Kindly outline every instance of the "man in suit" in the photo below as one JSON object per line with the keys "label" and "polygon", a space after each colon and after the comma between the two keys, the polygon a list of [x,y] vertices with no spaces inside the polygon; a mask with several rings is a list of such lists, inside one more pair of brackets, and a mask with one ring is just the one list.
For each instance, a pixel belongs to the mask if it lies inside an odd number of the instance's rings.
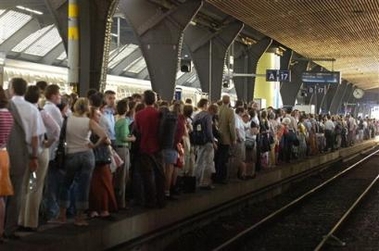
{"label": "man in suit", "polygon": [[233,110],[230,106],[230,97],[225,94],[222,98],[222,104],[219,109],[219,123],[220,139],[217,152],[216,151],[215,164],[216,168],[215,183],[227,183],[227,176],[228,174],[227,165],[229,158],[229,154],[230,146],[236,144],[236,136],[235,119]]}

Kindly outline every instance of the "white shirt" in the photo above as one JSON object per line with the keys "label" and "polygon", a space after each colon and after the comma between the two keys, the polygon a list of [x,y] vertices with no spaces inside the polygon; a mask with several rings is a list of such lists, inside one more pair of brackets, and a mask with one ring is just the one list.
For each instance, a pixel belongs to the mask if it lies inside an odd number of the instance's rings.
{"label": "white shirt", "polygon": [[91,133],[90,126],[90,119],[87,117],[79,117],[72,115],[72,116],[68,117],[67,121],[66,138],[67,147],[67,151],[69,154],[88,151],[90,149],[88,145],[90,142],[90,137]]}
{"label": "white shirt", "polygon": [[[43,108],[46,113],[50,115],[51,118],[55,121],[59,128],[59,132],[60,134],[60,130],[63,124],[63,117],[61,112],[57,106],[55,104],[48,100],[46,100],[44,107],[45,108]],[[59,137],[58,135],[58,140],[51,145],[49,149],[50,151],[50,153],[49,160],[53,160],[55,159],[55,155],[56,149],[59,143]],[[48,137],[52,135],[49,135],[49,129],[47,129]]]}
{"label": "white shirt", "polygon": [[325,130],[328,130],[333,131],[335,127],[335,125],[332,120],[327,120],[324,124],[325,126]]}
{"label": "white shirt", "polygon": [[[20,96],[13,96],[12,99],[16,107],[21,119],[23,128],[25,133],[27,146],[30,154],[32,154],[31,141],[32,137],[36,136],[40,138],[46,131],[41,115],[37,107],[30,103],[25,101],[24,97]],[[39,149],[39,153],[40,153],[42,149]],[[39,145],[41,145],[40,143],[39,141]]]}
{"label": "white shirt", "polygon": [[54,119],[61,129],[63,122],[63,117],[60,110],[59,109],[56,105],[48,100],[47,100],[43,109]]}
{"label": "white shirt", "polygon": [[235,124],[237,135],[237,139],[244,141],[246,140],[246,135],[244,123],[241,117],[237,114],[235,114]]}

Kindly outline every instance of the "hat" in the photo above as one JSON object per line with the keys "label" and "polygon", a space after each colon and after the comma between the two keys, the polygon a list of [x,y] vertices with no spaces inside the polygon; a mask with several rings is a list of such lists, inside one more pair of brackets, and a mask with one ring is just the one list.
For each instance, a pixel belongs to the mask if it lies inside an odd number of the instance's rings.
{"label": "hat", "polygon": [[285,117],[284,119],[283,117],[282,124],[287,125],[289,125],[291,123],[291,119],[287,117]]}

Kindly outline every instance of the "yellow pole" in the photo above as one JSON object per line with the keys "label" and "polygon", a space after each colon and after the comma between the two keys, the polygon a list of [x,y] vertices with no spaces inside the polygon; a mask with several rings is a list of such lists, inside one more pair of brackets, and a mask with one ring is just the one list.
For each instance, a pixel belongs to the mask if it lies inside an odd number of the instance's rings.
{"label": "yellow pole", "polygon": [[[278,93],[278,89],[279,83],[277,82],[266,82],[266,77],[256,77],[254,95],[254,99],[258,99],[260,98],[266,100],[266,107],[271,106],[277,109],[277,101],[276,101]],[[261,57],[258,62],[257,69],[257,74],[266,74],[266,69],[280,69],[280,58],[273,53],[269,53],[265,52]]]}
{"label": "yellow pole", "polygon": [[74,92],[78,92],[79,76],[79,24],[78,26],[79,10],[77,0],[69,0],[68,13],[68,71],[68,82]]}

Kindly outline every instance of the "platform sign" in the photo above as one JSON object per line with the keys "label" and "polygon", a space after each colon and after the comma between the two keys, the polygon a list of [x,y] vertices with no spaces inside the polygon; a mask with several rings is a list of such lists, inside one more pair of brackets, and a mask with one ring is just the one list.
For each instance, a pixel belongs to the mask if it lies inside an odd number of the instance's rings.
{"label": "platform sign", "polygon": [[316,84],[314,83],[325,84],[339,84],[340,82],[340,72],[303,72],[302,75],[302,82],[305,83],[311,83]]}
{"label": "platform sign", "polygon": [[269,69],[267,70],[266,71],[266,81],[271,82],[290,82],[291,80],[291,71],[289,70],[283,70]]}
{"label": "platform sign", "polygon": [[309,86],[307,89],[308,93],[311,94],[315,93],[318,94],[326,94],[326,90],[325,86]]}

